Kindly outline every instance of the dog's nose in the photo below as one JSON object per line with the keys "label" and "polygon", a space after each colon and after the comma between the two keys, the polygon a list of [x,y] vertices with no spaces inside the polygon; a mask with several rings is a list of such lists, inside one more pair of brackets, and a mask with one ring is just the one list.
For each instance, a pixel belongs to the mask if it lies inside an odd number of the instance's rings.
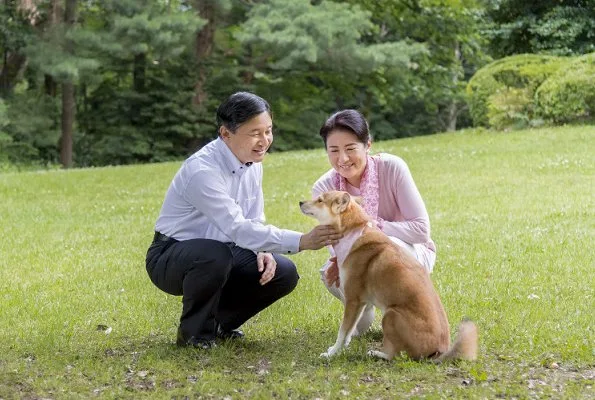
{"label": "dog's nose", "polygon": [[305,203],[302,201],[300,201],[299,204],[301,206]]}

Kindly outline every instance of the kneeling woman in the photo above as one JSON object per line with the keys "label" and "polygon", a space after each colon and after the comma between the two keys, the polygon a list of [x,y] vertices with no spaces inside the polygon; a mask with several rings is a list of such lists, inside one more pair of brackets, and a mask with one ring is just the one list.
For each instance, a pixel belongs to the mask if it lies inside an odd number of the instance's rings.
{"label": "kneeling woman", "polygon": [[[367,121],[357,110],[343,110],[334,114],[325,122],[320,131],[332,169],[319,178],[313,186],[312,193],[314,198],[329,190],[341,190],[362,198],[365,211],[377,221],[378,227],[396,243],[411,253],[428,273],[432,272],[436,257],[436,248],[430,237],[430,224],[426,207],[405,161],[395,155],[383,153],[370,157],[371,139]],[[331,258],[320,270],[323,283],[334,296],[344,302],[344,298],[340,286],[338,269],[331,247]],[[370,305],[365,309],[354,333],[356,335],[365,332],[374,321],[374,307]]]}

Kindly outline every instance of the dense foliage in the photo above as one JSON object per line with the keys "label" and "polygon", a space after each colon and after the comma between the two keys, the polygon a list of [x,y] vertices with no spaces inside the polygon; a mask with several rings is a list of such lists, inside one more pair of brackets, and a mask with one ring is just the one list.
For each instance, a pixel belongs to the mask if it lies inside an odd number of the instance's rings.
{"label": "dense foliage", "polygon": [[595,52],[574,59],[564,69],[557,72],[544,81],[536,92],[536,104],[538,113],[541,117],[556,123],[577,122],[594,122],[595,116]]}
{"label": "dense foliage", "polygon": [[[61,164],[66,167],[163,161],[185,156],[215,136],[214,110],[220,101],[236,90],[250,90],[268,99],[273,108],[276,133],[272,151],[321,146],[317,131],[327,116],[339,108],[358,108],[368,117],[376,140],[452,130],[511,114],[525,113],[528,97],[536,93],[517,88],[498,93],[488,111],[485,99],[468,101],[465,87],[475,72],[493,57],[524,52],[577,55],[593,51],[593,8],[585,1],[532,1],[528,2],[468,0],[164,0],[89,0],[5,0],[0,3],[0,50],[3,54],[0,72],[0,163]],[[560,104],[570,102],[583,119],[592,115],[589,97],[572,100],[559,92],[582,83],[579,71],[573,80],[550,82],[539,92],[540,118],[562,122]],[[481,113],[474,102],[483,103]]]}
{"label": "dense foliage", "polygon": [[566,57],[531,55],[521,55],[506,57],[487,65],[479,70],[469,82],[467,89],[472,118],[475,124],[497,129],[518,128],[546,123],[593,122],[595,118],[595,53],[577,57]]}
{"label": "dense foliage", "polygon": [[527,53],[541,53],[545,52],[557,55],[576,55],[595,52],[595,3],[591,0],[491,0],[486,2],[487,6],[486,11],[491,26],[487,31],[490,42],[490,49],[494,57],[498,58],[509,55]]}

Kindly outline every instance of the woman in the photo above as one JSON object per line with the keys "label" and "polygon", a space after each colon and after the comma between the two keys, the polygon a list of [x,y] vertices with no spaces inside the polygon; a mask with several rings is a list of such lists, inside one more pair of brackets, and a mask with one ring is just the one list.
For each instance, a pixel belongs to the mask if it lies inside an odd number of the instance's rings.
{"label": "woman", "polygon": [[[357,110],[343,110],[332,115],[320,129],[320,135],[324,141],[330,163],[333,168],[318,179],[312,189],[313,198],[329,190],[341,190],[362,197],[364,210],[377,221],[378,227],[396,243],[411,253],[428,273],[432,272],[436,257],[436,248],[430,237],[430,224],[425,205],[406,163],[399,157],[386,153],[370,156],[371,140],[367,121]],[[327,289],[336,297],[344,301],[335,258],[331,250],[331,258],[321,269],[321,278]],[[361,334],[369,328],[374,318],[374,308],[370,304],[364,311],[354,334]]]}

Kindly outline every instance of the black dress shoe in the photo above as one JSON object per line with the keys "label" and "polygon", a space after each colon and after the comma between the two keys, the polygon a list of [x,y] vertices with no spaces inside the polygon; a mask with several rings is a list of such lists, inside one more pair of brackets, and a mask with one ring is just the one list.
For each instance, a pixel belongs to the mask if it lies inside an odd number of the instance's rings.
{"label": "black dress shoe", "polygon": [[242,331],[238,329],[232,330],[227,331],[222,329],[221,325],[218,324],[217,330],[217,334],[216,335],[218,339],[227,340],[232,340],[241,339],[245,336],[243,332]]}
{"label": "black dress shoe", "polygon": [[179,347],[192,347],[201,349],[205,349],[205,350],[213,348],[217,346],[214,340],[210,339],[197,338],[193,336],[187,339],[184,338],[180,328],[178,330],[176,345]]}

